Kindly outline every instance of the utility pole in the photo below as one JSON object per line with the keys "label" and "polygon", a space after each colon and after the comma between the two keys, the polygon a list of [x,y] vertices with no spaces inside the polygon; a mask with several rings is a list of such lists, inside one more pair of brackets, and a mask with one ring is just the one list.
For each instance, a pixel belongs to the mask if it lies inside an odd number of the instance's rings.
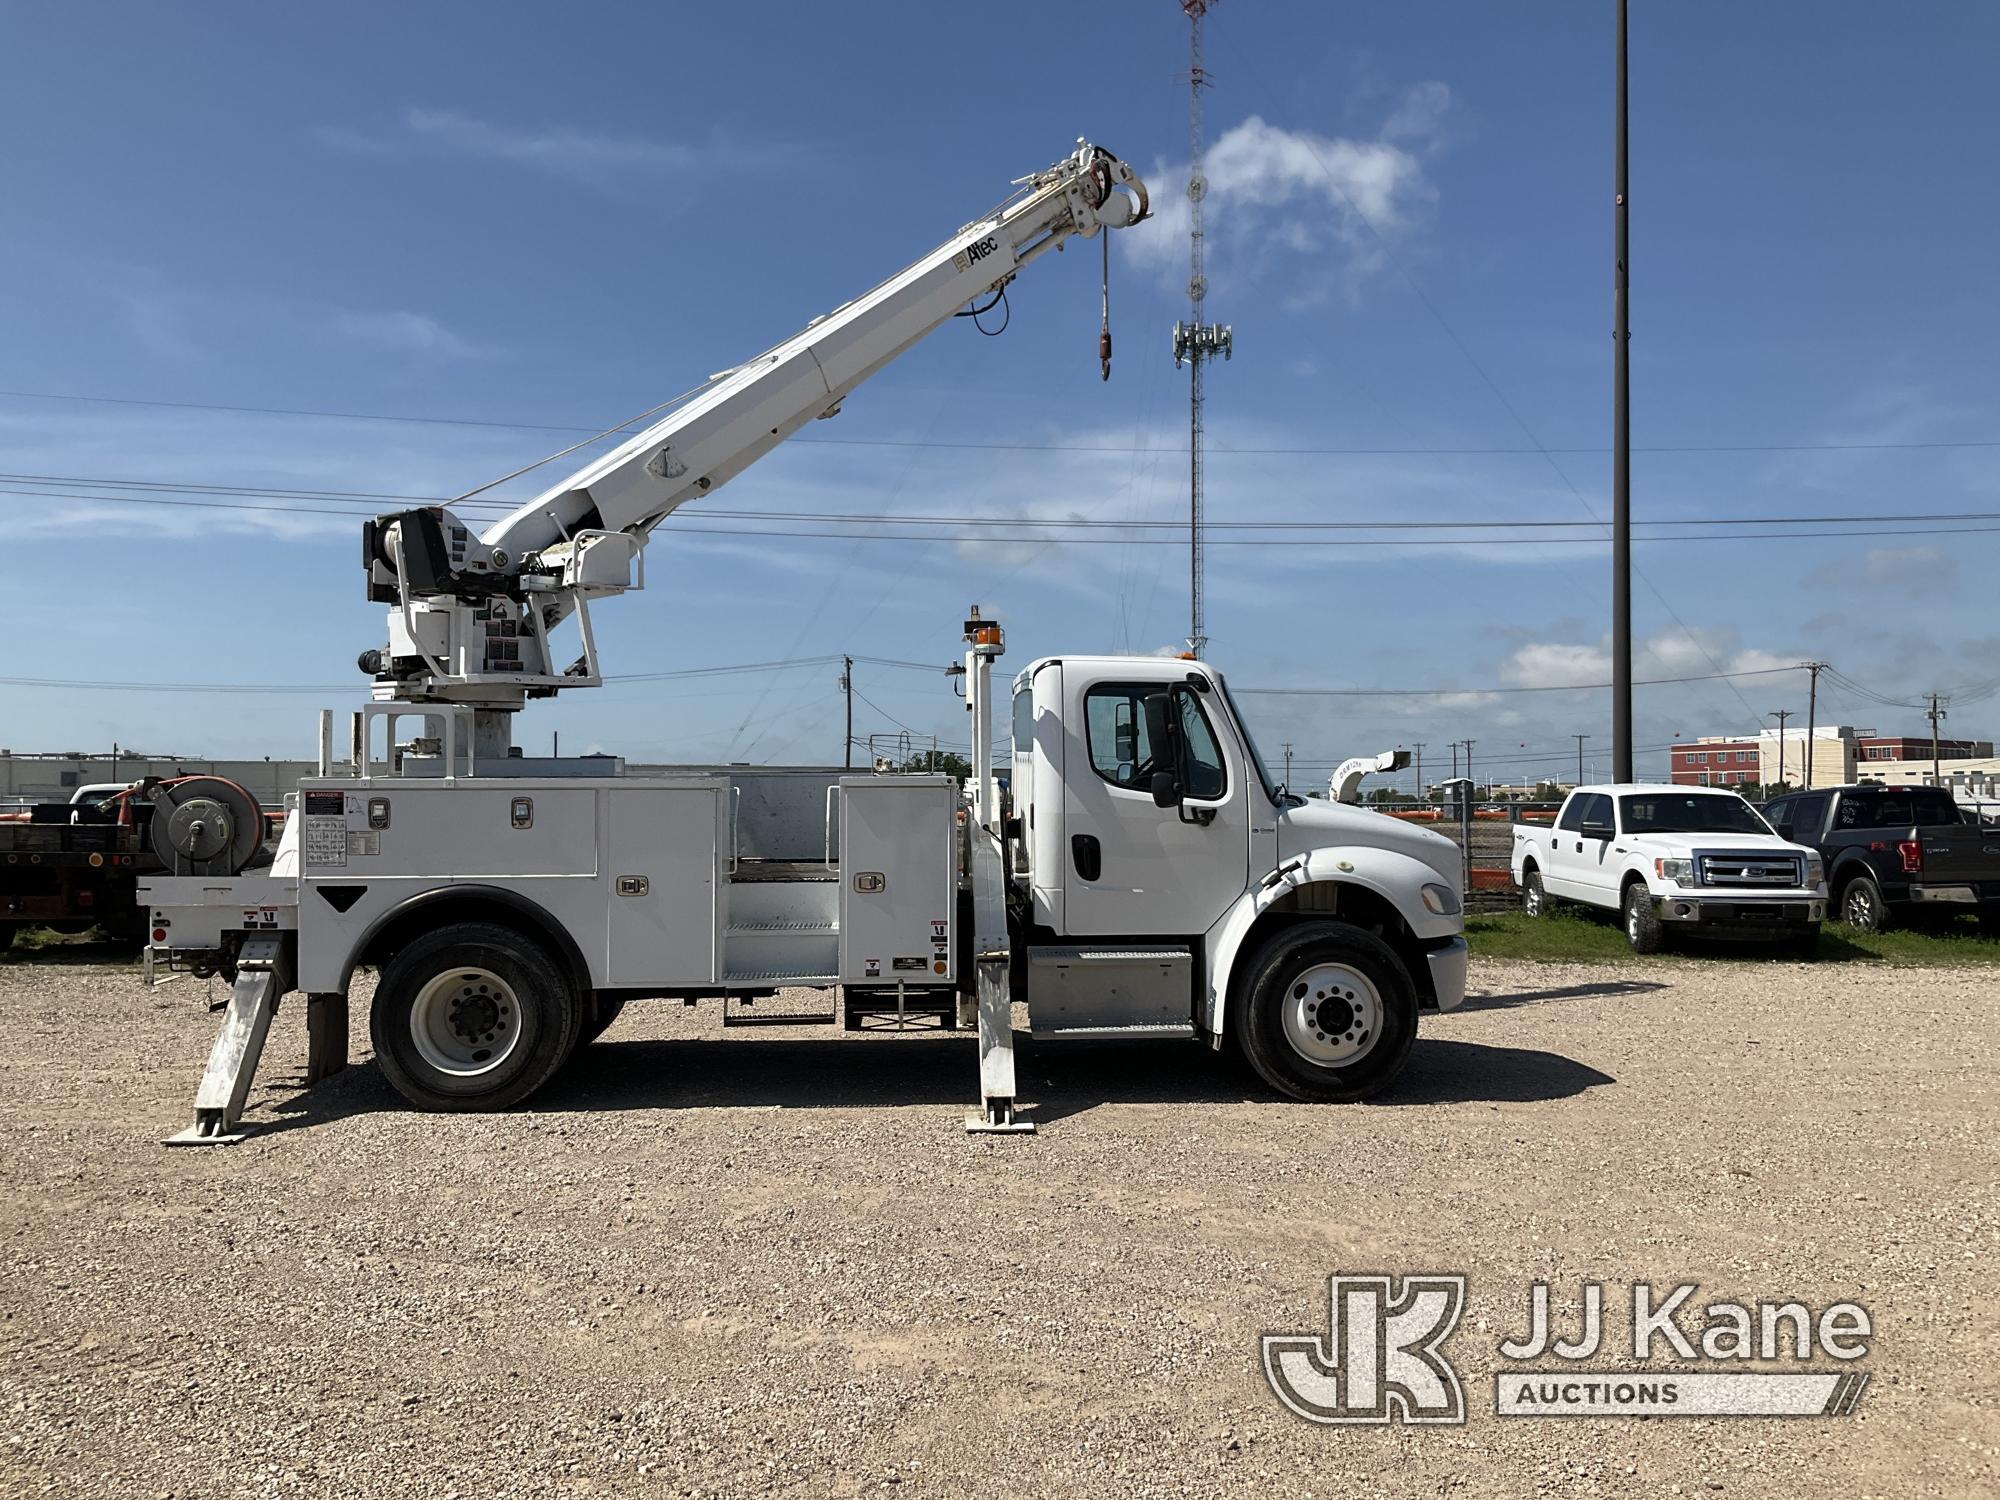
{"label": "utility pole", "polygon": [[1777,782],[1782,787],[1785,781],[1786,732],[1785,728],[1786,720],[1793,714],[1791,710],[1774,711],[1772,716],[1777,718],[1779,726],[1778,737],[1779,741],[1778,768]]}
{"label": "utility pole", "polygon": [[1941,785],[1939,722],[1947,716],[1940,706],[1940,695],[1935,691],[1930,694],[1930,708],[1927,714],[1931,724],[1932,742],[1933,785]]}
{"label": "utility pole", "polygon": [[1615,148],[1615,192],[1613,490],[1613,733],[1614,781],[1633,782],[1632,699],[1629,389],[1629,281],[1627,101],[1627,0],[1618,0],[1616,29]]}
{"label": "utility pole", "polygon": [[1176,369],[1185,361],[1190,368],[1190,629],[1187,648],[1197,658],[1203,657],[1208,638],[1205,631],[1202,535],[1204,495],[1203,448],[1204,366],[1217,352],[1230,359],[1233,340],[1230,326],[1202,322],[1203,304],[1208,287],[1204,271],[1202,205],[1208,189],[1204,166],[1201,90],[1210,83],[1203,64],[1202,22],[1212,0],[1181,0],[1181,7],[1190,20],[1190,174],[1187,190],[1190,206],[1190,234],[1189,321],[1174,324],[1173,349]]}
{"label": "utility pole", "polygon": [[1475,741],[1469,738],[1463,742],[1465,747],[1465,779],[1470,783],[1473,779],[1473,748]]}
{"label": "utility pole", "polygon": [[1584,784],[1584,749],[1585,741],[1590,737],[1586,734],[1579,733],[1572,736],[1577,742],[1577,765],[1578,777],[1577,782],[1579,786]]}
{"label": "utility pole", "polygon": [[1816,753],[1816,695],[1818,674],[1829,665],[1825,662],[1809,661],[1803,664],[1810,676],[1808,719],[1806,739],[1806,759],[1804,775],[1804,786],[1808,789],[1813,788]]}
{"label": "utility pole", "polygon": [[1452,756],[1452,779],[1459,780],[1459,750],[1462,742],[1455,740],[1451,742]]}
{"label": "utility pole", "polygon": [[1289,791],[1292,772],[1293,748],[1293,742],[1288,741],[1283,743],[1282,747],[1285,770],[1283,784],[1285,790]]}
{"label": "utility pole", "polygon": [[844,666],[840,685],[845,694],[846,706],[844,749],[844,767],[852,768],[853,730],[853,659],[851,655],[843,655]]}
{"label": "utility pole", "polygon": [[1422,801],[1426,790],[1423,778],[1422,761],[1422,753],[1425,747],[1425,742],[1413,742],[1414,754],[1415,782],[1415,792],[1417,800]]}

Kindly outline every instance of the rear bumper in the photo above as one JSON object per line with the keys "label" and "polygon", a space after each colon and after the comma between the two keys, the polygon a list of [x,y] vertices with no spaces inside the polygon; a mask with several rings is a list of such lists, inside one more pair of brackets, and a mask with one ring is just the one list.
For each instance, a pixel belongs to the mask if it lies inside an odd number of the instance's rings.
{"label": "rear bumper", "polygon": [[1425,955],[1429,968],[1431,983],[1438,1009],[1443,1013],[1460,1008],[1465,998],[1469,961],[1469,945],[1461,935],[1442,946],[1429,949]]}
{"label": "rear bumper", "polygon": [[1910,899],[1917,902],[1930,903],[1977,904],[1982,898],[1978,889],[1970,884],[1958,885],[1912,885],[1909,890]]}
{"label": "rear bumper", "polygon": [[1782,896],[1724,897],[1709,895],[1673,895],[1653,898],[1661,922],[1713,930],[1742,932],[1747,935],[1760,931],[1796,931],[1824,921],[1826,902],[1818,896],[1803,894]]}

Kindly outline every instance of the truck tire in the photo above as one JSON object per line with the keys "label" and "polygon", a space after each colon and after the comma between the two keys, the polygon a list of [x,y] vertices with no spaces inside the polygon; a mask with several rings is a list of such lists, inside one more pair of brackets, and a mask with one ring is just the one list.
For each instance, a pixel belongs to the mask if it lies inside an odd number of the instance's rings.
{"label": "truck tire", "polygon": [[1345,923],[1313,920],[1277,932],[1251,959],[1232,1028],[1250,1065],[1265,1083],[1292,1098],[1312,1102],[1353,1102],[1386,1088],[1402,1069],[1415,1039],[1418,1009],[1414,986],[1400,957],[1376,935]]}
{"label": "truck tire", "polygon": [[1862,931],[1877,933],[1886,930],[1889,924],[1887,909],[1879,883],[1869,873],[1858,873],[1842,886],[1839,901],[1840,919],[1847,925]]}
{"label": "truck tire", "polygon": [[1533,919],[1550,915],[1554,901],[1547,895],[1541,873],[1531,869],[1524,874],[1522,885],[1522,908],[1525,915]]}
{"label": "truck tire", "polygon": [[1623,904],[1623,921],[1629,946],[1636,954],[1654,954],[1660,952],[1665,942],[1665,935],[1652,895],[1643,882],[1635,881],[1626,887]]}
{"label": "truck tire", "polygon": [[402,1096],[419,1109],[437,1112],[499,1110],[521,1103],[549,1079],[576,1047],[584,1012],[566,975],[541,946],[504,926],[487,922],[460,922],[429,932],[402,949],[383,970],[371,1011],[371,1037],[383,1073]]}

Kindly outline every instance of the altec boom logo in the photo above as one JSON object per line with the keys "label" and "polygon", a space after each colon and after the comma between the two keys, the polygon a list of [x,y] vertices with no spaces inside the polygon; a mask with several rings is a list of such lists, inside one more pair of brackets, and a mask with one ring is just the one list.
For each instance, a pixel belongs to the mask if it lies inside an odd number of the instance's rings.
{"label": "altec boom logo", "polygon": [[[1849,1301],[1830,1304],[1816,1316],[1803,1301],[1709,1302],[1697,1324],[1680,1320],[1697,1287],[1683,1282],[1663,1297],[1646,1281],[1630,1286],[1629,1368],[1578,1368],[1606,1349],[1603,1284],[1582,1282],[1574,1337],[1557,1337],[1549,1284],[1537,1281],[1530,1289],[1527,1332],[1496,1347],[1503,1366],[1494,1376],[1495,1413],[1504,1416],[1838,1416],[1854,1412],[1870,1376],[1855,1368],[1773,1371],[1742,1369],[1745,1362],[1812,1361],[1817,1353],[1844,1366],[1867,1355],[1873,1326],[1867,1309]],[[1271,1333],[1261,1339],[1263,1371],[1278,1400],[1304,1420],[1324,1424],[1463,1424],[1468,1416],[1462,1381],[1443,1351],[1464,1310],[1466,1277],[1431,1273],[1395,1279],[1385,1275],[1335,1275],[1329,1279],[1329,1333]],[[1664,1359],[1696,1366],[1692,1370],[1654,1366],[1656,1343]],[[1555,1367],[1522,1368],[1545,1359]]]}

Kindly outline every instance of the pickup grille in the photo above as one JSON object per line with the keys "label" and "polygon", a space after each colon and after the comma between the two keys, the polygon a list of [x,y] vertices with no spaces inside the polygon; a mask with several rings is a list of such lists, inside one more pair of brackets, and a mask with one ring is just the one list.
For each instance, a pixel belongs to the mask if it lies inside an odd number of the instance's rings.
{"label": "pickup grille", "polygon": [[1710,887],[1797,888],[1803,885],[1803,863],[1795,856],[1786,854],[1715,852],[1696,855],[1699,885]]}

